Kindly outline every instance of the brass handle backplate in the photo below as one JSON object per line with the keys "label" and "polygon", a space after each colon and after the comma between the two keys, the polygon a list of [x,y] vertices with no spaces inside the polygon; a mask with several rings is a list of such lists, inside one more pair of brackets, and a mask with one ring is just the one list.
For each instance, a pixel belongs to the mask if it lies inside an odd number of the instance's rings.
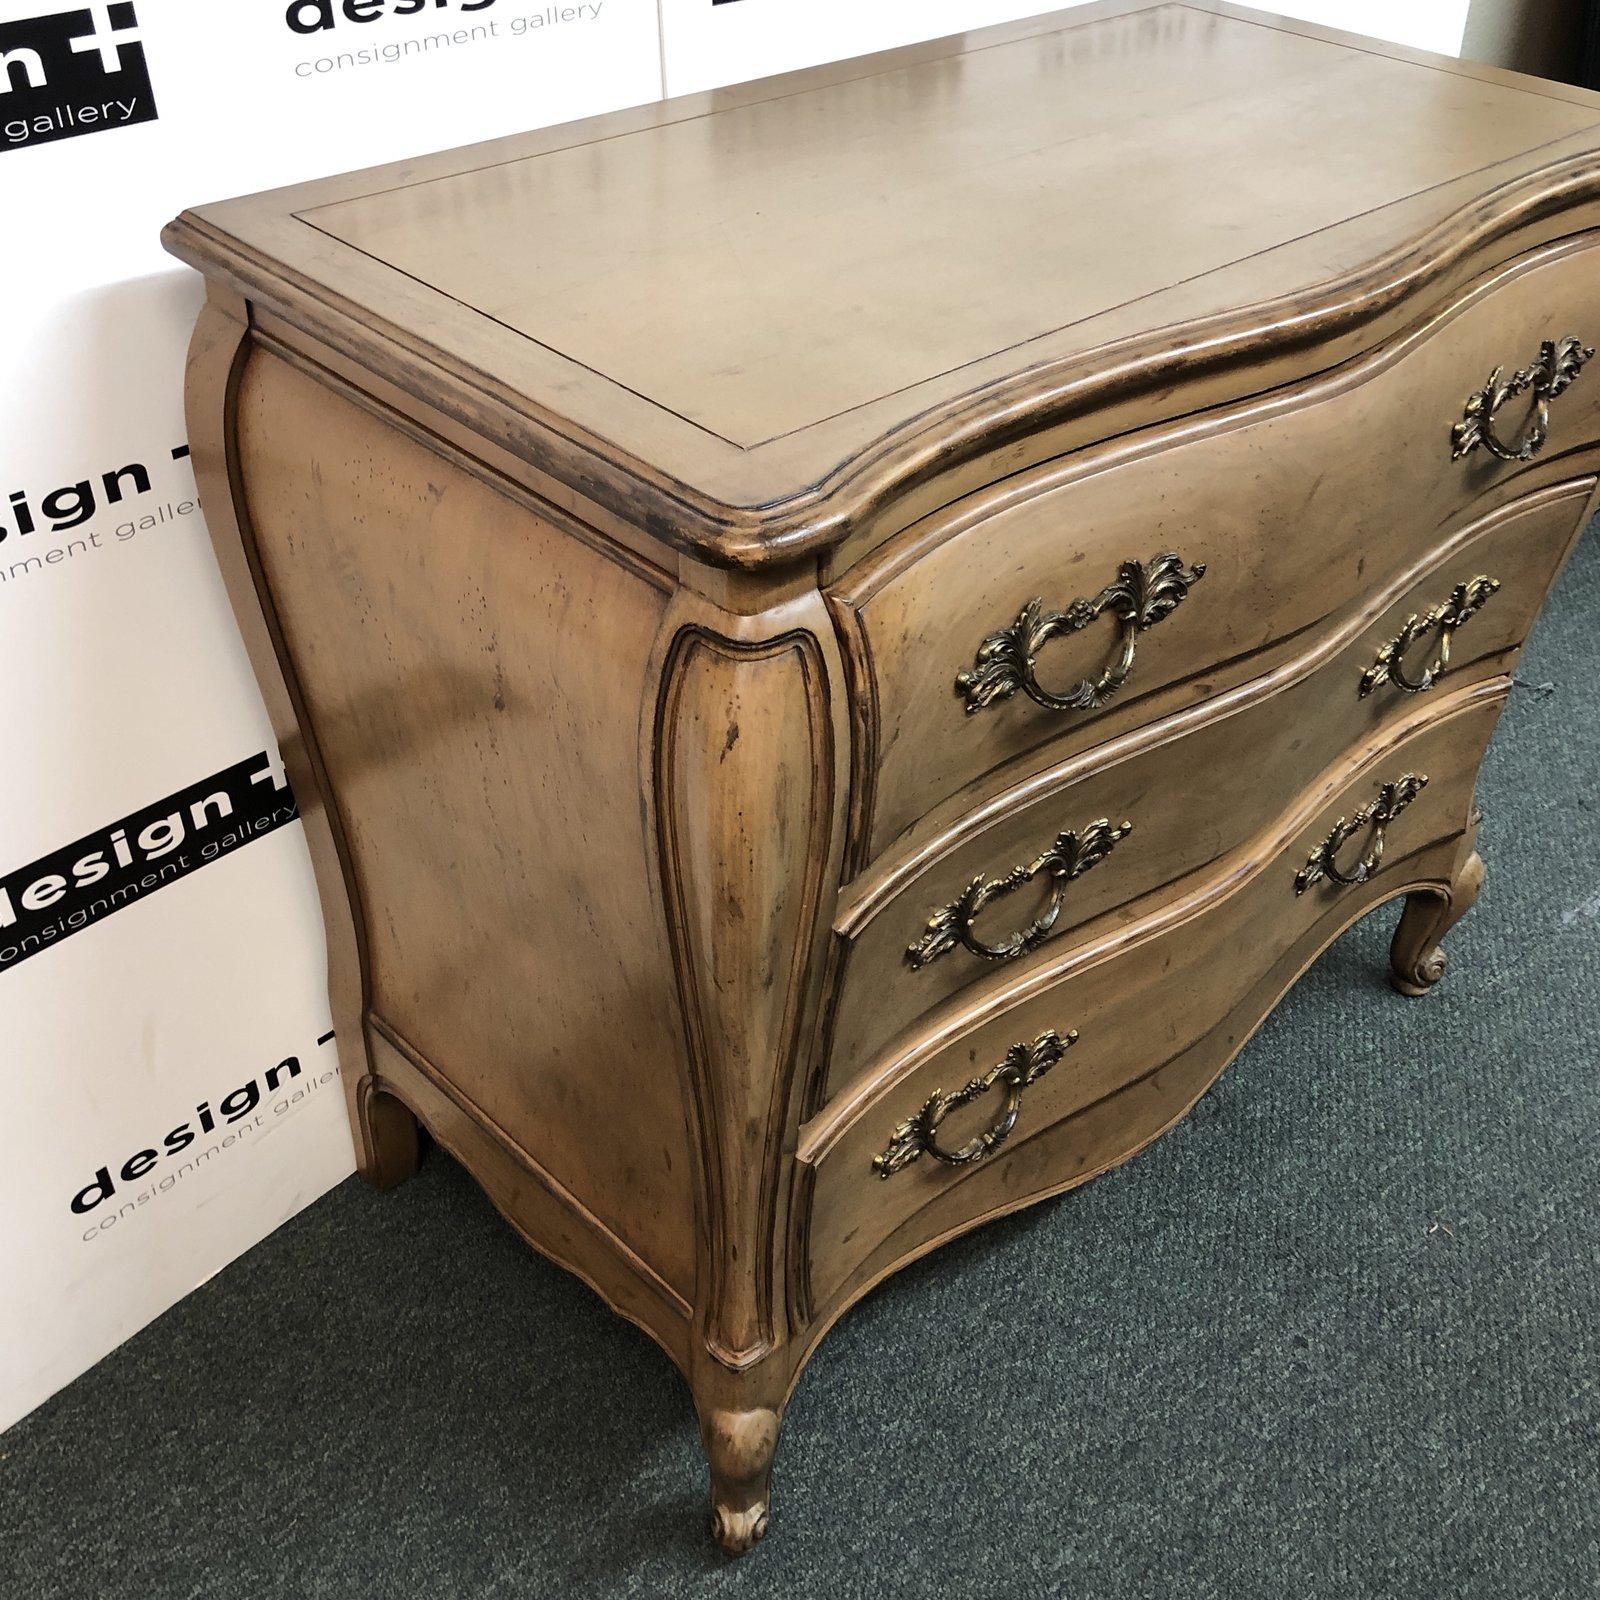
{"label": "brass handle backplate", "polygon": [[[1375,663],[1362,674],[1358,695],[1363,699],[1388,682],[1408,693],[1421,693],[1433,687],[1449,666],[1452,639],[1456,630],[1473,617],[1501,586],[1499,580],[1481,575],[1457,586],[1447,600],[1422,614],[1410,616],[1398,635],[1379,650]],[[1406,658],[1416,643],[1430,633],[1438,635],[1429,664],[1419,676],[1411,676],[1406,669]]]}
{"label": "brass handle backplate", "polygon": [[[978,649],[973,668],[958,675],[955,685],[969,715],[1021,691],[1045,708],[1064,712],[1098,709],[1126,683],[1132,668],[1138,636],[1173,612],[1207,570],[1202,563],[1186,569],[1177,553],[1166,553],[1144,563],[1130,560],[1121,564],[1116,579],[1094,597],[1074,599],[1063,611],[1044,611],[1042,596],[1029,600],[1013,624],[989,636]],[[1042,687],[1036,675],[1037,655],[1051,640],[1086,629],[1103,614],[1109,614],[1119,622],[1118,640],[1101,674],[1059,694]]]}
{"label": "brass handle backplate", "polygon": [[[1063,906],[1068,884],[1104,859],[1120,839],[1132,831],[1131,821],[1115,826],[1102,817],[1081,831],[1063,830],[1044,853],[998,878],[976,877],[956,899],[934,912],[922,937],[908,947],[905,958],[912,969],[919,969],[960,945],[975,955],[998,962],[1018,957],[1038,947],[1052,932]],[[990,903],[1018,890],[1045,873],[1050,877],[1049,903],[1027,927],[996,944],[987,943],[973,931],[976,919]]]}
{"label": "brass handle backplate", "polygon": [[[1451,429],[1452,459],[1461,459],[1481,446],[1503,462],[1529,462],[1541,451],[1549,435],[1550,403],[1568,388],[1596,352],[1573,335],[1558,341],[1544,341],[1535,362],[1505,378],[1503,368],[1497,366],[1484,387],[1469,397],[1462,420]],[[1496,431],[1495,416],[1504,405],[1527,392],[1534,396],[1533,414],[1520,440],[1508,444]]]}
{"label": "brass handle backplate", "polygon": [[[999,1065],[950,1094],[935,1090],[915,1115],[896,1127],[885,1149],[872,1160],[873,1171],[885,1180],[927,1154],[940,1163],[952,1166],[966,1165],[990,1155],[1003,1144],[1016,1126],[1023,1091],[1055,1066],[1079,1037],[1075,1030],[1063,1035],[1051,1029],[1030,1043],[1015,1043]],[[998,1087],[1004,1092],[999,1112],[990,1126],[956,1150],[948,1150],[938,1143],[938,1129],[948,1114]]]}
{"label": "brass handle backplate", "polygon": [[[1430,779],[1425,775],[1407,774],[1397,780],[1383,785],[1377,797],[1347,819],[1341,816],[1325,839],[1311,852],[1306,865],[1295,877],[1295,893],[1301,895],[1315,884],[1324,880],[1347,886],[1365,883],[1375,875],[1381,865],[1388,826],[1416,799]],[[1339,866],[1337,856],[1345,844],[1366,829],[1371,829],[1366,852],[1348,872]]]}

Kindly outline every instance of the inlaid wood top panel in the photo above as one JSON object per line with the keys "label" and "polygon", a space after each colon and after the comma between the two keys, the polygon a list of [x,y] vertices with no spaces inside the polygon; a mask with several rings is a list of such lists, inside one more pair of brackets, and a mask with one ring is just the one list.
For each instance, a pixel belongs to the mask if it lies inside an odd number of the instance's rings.
{"label": "inlaid wood top panel", "polygon": [[745,449],[990,356],[1086,318],[1495,163],[1511,144],[1542,144],[1595,121],[1589,109],[1175,4],[1075,25],[1069,12],[1058,31],[949,55],[712,114],[302,211],[301,219]]}
{"label": "inlaid wood top panel", "polygon": [[[1250,12],[1218,0],[1100,0],[1062,13],[186,212],[166,234],[173,251],[661,539],[710,557],[754,565],[834,543],[908,487],[1076,416],[1113,431],[1231,397],[1215,372],[1237,366],[1241,393],[1320,369],[1388,336],[1419,300],[1500,259],[1539,226],[1586,225],[1575,207],[1600,201],[1600,95]],[[1101,390],[1115,381],[1125,402],[1133,416],[1105,416]]]}

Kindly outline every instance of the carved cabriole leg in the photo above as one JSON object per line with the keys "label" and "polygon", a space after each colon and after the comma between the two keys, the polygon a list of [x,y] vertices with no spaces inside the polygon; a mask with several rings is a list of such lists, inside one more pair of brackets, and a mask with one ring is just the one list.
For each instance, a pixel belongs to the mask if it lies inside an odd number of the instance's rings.
{"label": "carved cabriole leg", "polygon": [[739,617],[685,593],[669,621],[651,749],[662,890],[685,1027],[691,1108],[700,1166],[695,1326],[690,1376],[710,1467],[713,1533],[731,1553],[747,1551],[766,1531],[772,1458],[794,1363],[790,1310],[785,1299],[789,1177],[829,931],[823,904],[838,881],[847,744],[836,644],[819,596],[812,591],[760,616]]}
{"label": "carved cabriole leg", "polygon": [[1411,998],[1425,995],[1443,976],[1448,962],[1441,943],[1446,934],[1469,912],[1478,896],[1484,879],[1484,864],[1476,849],[1476,826],[1465,834],[1448,890],[1420,890],[1408,896],[1391,944],[1391,983],[1398,992]]}
{"label": "carved cabriole leg", "polygon": [[362,1176],[382,1190],[393,1186],[415,1171],[419,1149],[416,1118],[373,1077],[364,1026],[367,993],[365,947],[339,816],[327,800],[315,738],[300,698],[269,595],[257,584],[257,560],[238,471],[235,432],[238,383],[251,347],[247,303],[212,282],[189,347],[186,375],[186,415],[192,461],[204,515],[232,608],[263,694],[281,756],[300,809],[325,923],[330,1005],[343,1085]]}

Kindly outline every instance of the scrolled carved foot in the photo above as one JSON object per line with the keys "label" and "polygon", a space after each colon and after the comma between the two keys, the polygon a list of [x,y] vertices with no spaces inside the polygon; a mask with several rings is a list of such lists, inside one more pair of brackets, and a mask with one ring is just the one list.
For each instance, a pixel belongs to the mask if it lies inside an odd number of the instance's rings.
{"label": "scrolled carved foot", "polygon": [[710,1468],[711,1534],[720,1547],[733,1556],[748,1553],[765,1535],[769,1522],[772,1465],[780,1429],[780,1418],[775,1411],[760,1408],[748,1410],[712,1410],[702,1420],[702,1436]]}
{"label": "scrolled carved foot", "polygon": [[1465,916],[1479,895],[1484,877],[1484,862],[1474,850],[1459,869],[1447,895],[1431,890],[1409,894],[1391,946],[1391,984],[1399,993],[1414,998],[1427,994],[1445,974],[1448,962],[1440,943],[1449,930]]}
{"label": "scrolled carved foot", "polygon": [[1392,967],[1390,977],[1392,987],[1405,996],[1415,998],[1423,996],[1442,979],[1448,967],[1448,956],[1442,948],[1436,948],[1411,971],[1403,971],[1397,967]]}
{"label": "scrolled carved foot", "polygon": [[769,1503],[764,1500],[759,1505],[738,1510],[719,1505],[713,1500],[710,1518],[710,1531],[717,1544],[727,1553],[735,1556],[747,1553],[764,1538],[768,1527],[770,1512]]}

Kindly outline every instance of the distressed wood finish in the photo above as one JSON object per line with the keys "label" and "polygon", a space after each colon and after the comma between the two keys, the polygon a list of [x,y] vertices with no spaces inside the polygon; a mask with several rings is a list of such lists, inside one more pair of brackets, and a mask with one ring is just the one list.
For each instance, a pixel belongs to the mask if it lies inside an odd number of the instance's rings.
{"label": "distressed wood finish", "polygon": [[[536,1128],[547,1142],[535,1155],[555,1186],[572,1195],[684,1299],[693,1293],[692,1175],[677,1086],[664,1074],[637,1081],[609,1070],[569,1071],[568,1050],[603,1065],[617,1049],[616,996],[628,996],[628,1048],[670,1061],[683,1037],[670,976],[659,959],[665,929],[649,915],[654,856],[637,797],[636,708],[653,674],[652,645],[670,602],[658,580],[566,534],[556,513],[518,504],[263,348],[245,363],[236,404],[235,438],[259,567],[280,611],[283,650],[305,692],[305,718],[321,733],[330,789],[341,798],[369,953],[368,1009],[415,1060],[433,1063],[473,1112],[515,1137]],[[572,661],[605,650],[607,675],[573,672]]]}
{"label": "distressed wood finish", "polygon": [[772,1352],[782,1337],[782,1257],[776,1251],[782,1149],[791,1141],[792,1084],[807,1042],[802,1025],[812,999],[810,975],[837,823],[835,745],[825,652],[815,631],[794,630],[760,642],[738,641],[690,624],[676,636],[665,670],[655,744],[655,795],[660,831],[661,872],[671,920],[673,953],[687,1024],[708,1248],[702,1294],[705,1343],[719,1361],[734,1371],[752,1367]]}
{"label": "distressed wood finish", "polygon": [[[1297,636],[1297,654],[1262,675],[1122,737],[1050,761],[941,827],[937,818],[916,832],[909,848],[861,875],[841,896],[834,929],[848,945],[828,1065],[830,1090],[875,1058],[895,1035],[951,996],[1003,982],[1100,915],[1171,887],[1229,852],[1280,814],[1285,793],[1299,793],[1345,751],[1357,747],[1406,706],[1407,694],[1390,682],[1363,695],[1363,676],[1406,623],[1481,575],[1500,585],[1454,639],[1449,667],[1423,699],[1487,673],[1507,672],[1576,536],[1596,485],[1593,475],[1558,483],[1463,526],[1396,585],[1372,588],[1355,612],[1331,617],[1316,633]],[[1067,887],[1054,928],[1038,950],[1010,960],[986,959],[959,945],[918,967],[907,958],[936,909],[952,902],[975,877],[996,878],[1039,854],[1062,829],[1083,830],[1101,819],[1133,827],[1106,858]],[[991,943],[1026,925],[1039,909],[1045,884],[1039,881],[985,907],[977,929]],[[1425,659],[1433,636],[1417,640],[1410,655]]]}
{"label": "distressed wood finish", "polygon": [[[1415,539],[1452,523],[1503,475],[1485,451],[1450,463],[1450,432],[1467,394],[1499,366],[1520,367],[1534,358],[1544,337],[1592,322],[1600,249],[1586,236],[1488,273],[1461,300],[1413,325],[1395,344],[1309,383],[1117,441],[998,486],[911,528],[838,586],[859,618],[878,688],[869,855],[886,848],[934,804],[995,768],[1048,742],[1086,746],[1102,738],[1101,717],[1171,686],[1166,709],[1215,693],[1266,647],[1296,639],[1322,618],[1381,587],[1419,554]],[[1209,570],[1176,610],[1139,639],[1130,683],[1102,712],[1050,712],[1021,695],[967,715],[951,687],[989,633],[1010,623],[1033,595],[1056,607],[1100,590],[1129,558],[1142,561],[1169,550]],[[1045,647],[1040,674],[1053,686],[1096,674],[1111,645],[1113,625],[1103,619],[1081,634]],[[1590,381],[1553,405],[1550,456],[1593,437],[1600,412],[1600,384]],[[1396,505],[1406,507],[1407,537],[1391,535]]]}
{"label": "distressed wood finish", "polygon": [[[1106,0],[1071,12],[184,213],[165,240],[210,279],[187,376],[192,450],[219,559],[302,808],[325,911],[336,1038],[363,1175],[386,1188],[415,1169],[420,1125],[466,1165],[516,1230],[656,1338],[691,1386],[710,1472],[713,1534],[736,1553],[765,1534],[784,1407],[817,1340],[876,1281],[949,1237],[1121,1162],[1187,1111],[1313,958],[1357,916],[1402,897],[1391,981],[1415,997],[1443,975],[1443,941],[1482,883],[1471,789],[1523,639],[1598,494],[1600,398],[1600,97],[1203,1]],[[1038,663],[989,646],[1037,596]],[[1115,666],[1075,711],[1050,701]],[[1014,958],[993,950],[1056,903]]]}
{"label": "distressed wood finish", "polygon": [[[1344,892],[1335,884],[1296,896],[1293,881],[1312,847],[1384,782],[1410,772],[1428,777],[1427,790],[1391,825],[1385,858],[1392,875],[1423,847],[1464,833],[1471,820],[1473,778],[1510,683],[1497,675],[1388,723],[1326,771],[1295,785],[1303,801],[1171,892],[1157,911],[1134,922],[1108,920],[1029,970],[937,1011],[904,1049],[884,1052],[802,1129],[798,1160],[815,1174],[815,1197],[807,1212],[810,1304],[828,1305],[855,1266],[966,1172],[926,1158],[884,1180],[871,1167],[897,1125],[929,1098],[998,1062],[1013,1044],[1054,1031],[1080,1030],[1080,1040],[1059,1065],[1023,1094],[1017,1130],[987,1164],[1002,1167],[1036,1134],[1122,1093],[1236,1020],[1260,973],[1239,955],[1268,928],[1274,949],[1299,940],[1334,911]],[[1131,1134],[1118,1119],[1112,1141],[1084,1149],[1085,1172],[1104,1169],[1125,1154],[1124,1136],[1142,1144],[1173,1116],[1158,1094],[1144,1105],[1153,1123]],[[993,1095],[973,1104],[964,1124],[952,1127],[945,1142],[954,1144],[997,1113]]]}

